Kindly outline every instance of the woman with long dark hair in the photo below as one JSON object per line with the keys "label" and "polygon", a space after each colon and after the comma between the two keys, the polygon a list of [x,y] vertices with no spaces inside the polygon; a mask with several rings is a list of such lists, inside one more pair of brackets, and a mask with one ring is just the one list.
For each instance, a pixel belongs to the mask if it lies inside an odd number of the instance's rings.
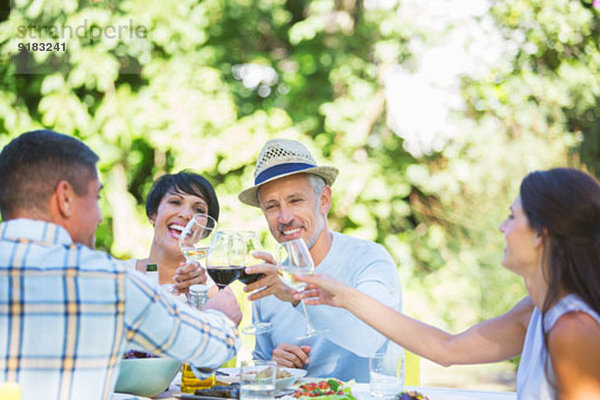
{"label": "woman with long dark hair", "polygon": [[499,226],[506,242],[502,265],[522,276],[529,295],[523,299],[506,314],[480,323],[459,334],[453,335],[399,313],[354,289],[346,286],[331,277],[320,275],[298,276],[299,280],[309,283],[304,296],[308,305],[326,304],[345,308],[408,350],[443,365],[484,363],[499,361],[522,354],[517,377],[518,398],[522,400],[600,398],[600,184],[588,174],[572,169],[552,169],[530,173],[522,182],[519,195],[510,208],[510,216]]}

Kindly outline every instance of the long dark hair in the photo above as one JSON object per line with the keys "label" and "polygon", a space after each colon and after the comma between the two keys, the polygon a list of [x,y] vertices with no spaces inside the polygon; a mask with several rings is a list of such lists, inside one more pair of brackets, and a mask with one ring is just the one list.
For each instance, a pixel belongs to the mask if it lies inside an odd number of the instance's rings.
{"label": "long dark hair", "polygon": [[547,268],[545,277],[548,284],[548,291],[541,310],[544,315],[558,299],[560,289],[577,295],[598,313],[600,313],[600,184],[595,178],[578,170],[563,168],[558,168],[545,171],[534,172],[525,177],[521,184],[520,191],[522,206],[532,228],[545,236],[543,256],[544,264]]}
{"label": "long dark hair", "polygon": [[[545,171],[538,171],[530,174],[521,182],[520,194],[522,206],[531,227],[545,236],[542,258],[548,290],[542,306],[542,329],[545,348],[548,349],[548,336],[543,318],[557,300],[561,289],[568,294],[576,294],[600,315],[600,185],[598,181],[586,173],[573,169],[559,168]],[[547,351],[543,367],[546,378],[556,390],[556,385],[550,374],[551,365]]]}

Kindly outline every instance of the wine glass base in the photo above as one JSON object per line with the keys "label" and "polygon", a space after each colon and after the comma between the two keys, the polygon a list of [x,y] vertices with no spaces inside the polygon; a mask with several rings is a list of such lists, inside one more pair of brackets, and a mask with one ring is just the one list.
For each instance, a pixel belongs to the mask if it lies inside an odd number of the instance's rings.
{"label": "wine glass base", "polygon": [[272,324],[268,323],[260,323],[253,325],[244,327],[241,331],[245,334],[250,335],[254,335],[266,333],[271,331],[272,329]]}
{"label": "wine glass base", "polygon": [[307,332],[303,335],[296,338],[298,340],[306,339],[311,337],[323,335],[329,332],[328,330],[314,330],[314,329]]}

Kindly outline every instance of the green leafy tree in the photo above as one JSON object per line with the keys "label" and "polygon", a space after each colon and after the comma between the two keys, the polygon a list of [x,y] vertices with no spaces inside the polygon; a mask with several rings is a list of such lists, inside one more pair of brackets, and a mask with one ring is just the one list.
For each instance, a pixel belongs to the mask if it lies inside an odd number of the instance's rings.
{"label": "green leafy tree", "polygon": [[[369,0],[185,0],[174,2],[138,0],[106,1],[22,0],[13,2],[8,19],[0,24],[0,146],[25,130],[46,127],[81,138],[99,152],[106,196],[102,200],[105,219],[98,232],[98,246],[123,257],[142,256],[148,251],[151,231],[143,211],[144,199],[154,178],[188,167],[203,173],[214,183],[223,206],[222,224],[260,230],[267,245],[270,239],[260,211],[240,205],[236,194],[251,183],[255,159],[266,139],[281,136],[298,139],[309,145],[319,161],[340,167],[342,173],[335,185],[331,224],[334,229],[385,244],[395,258],[406,291],[406,311],[455,329],[507,310],[525,293],[518,278],[500,267],[504,240],[497,230],[524,174],[533,169],[562,165],[584,166],[598,173],[600,68],[598,12],[573,0],[513,0],[498,2],[472,21],[492,24],[507,49],[499,61],[476,74],[464,73],[457,86],[462,105],[448,112],[454,132],[428,149],[417,151],[407,133],[393,128],[389,80],[399,67],[416,74],[423,68],[414,49],[431,48],[453,37],[457,23],[438,30],[426,29],[405,13],[417,3]],[[32,33],[50,35],[50,27],[82,27],[80,35],[62,34],[52,40],[66,43],[67,51],[17,54],[17,44],[46,41],[17,34],[19,27],[37,27]],[[112,38],[110,28],[129,27]]]}

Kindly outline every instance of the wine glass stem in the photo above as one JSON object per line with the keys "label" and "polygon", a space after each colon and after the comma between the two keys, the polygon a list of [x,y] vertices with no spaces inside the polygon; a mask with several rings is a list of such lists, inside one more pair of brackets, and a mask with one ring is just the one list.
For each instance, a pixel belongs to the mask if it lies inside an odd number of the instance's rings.
{"label": "wine glass stem", "polygon": [[[256,306],[256,302],[254,301],[252,301],[252,311],[253,319],[256,321],[258,321],[258,316]],[[256,326],[256,323],[253,322],[252,326]]]}
{"label": "wine glass stem", "polygon": [[303,300],[301,300],[302,305],[305,316],[306,321],[307,325],[307,332],[310,333],[314,332],[315,331],[311,323],[307,309],[305,304]]}

